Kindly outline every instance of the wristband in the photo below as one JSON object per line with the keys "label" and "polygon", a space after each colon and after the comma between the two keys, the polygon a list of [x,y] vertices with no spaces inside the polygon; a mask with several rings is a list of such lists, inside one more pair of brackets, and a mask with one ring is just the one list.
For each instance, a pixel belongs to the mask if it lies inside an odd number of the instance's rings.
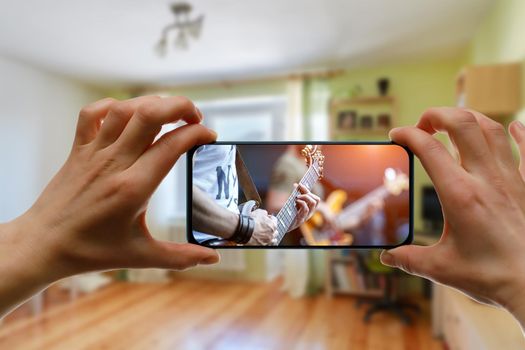
{"label": "wristband", "polygon": [[234,234],[230,239],[239,244],[246,244],[251,238],[255,228],[255,220],[251,217],[247,215],[239,214],[239,220],[238,225]]}

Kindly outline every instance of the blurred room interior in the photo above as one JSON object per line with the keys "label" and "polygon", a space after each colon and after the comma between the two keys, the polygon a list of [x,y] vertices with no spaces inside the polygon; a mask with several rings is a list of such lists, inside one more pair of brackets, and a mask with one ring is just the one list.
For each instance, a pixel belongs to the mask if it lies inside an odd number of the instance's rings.
{"label": "blurred room interior", "polygon": [[[233,1],[189,0],[188,4],[175,1],[21,1],[3,1],[0,25],[0,221],[8,221],[26,211],[68,155],[80,107],[105,96],[123,99],[145,94],[183,95],[193,99],[204,114],[206,124],[219,132],[219,140],[387,140],[389,128],[414,124],[425,109],[432,106],[464,106],[476,109],[506,125],[514,119],[525,120],[521,85],[525,55],[525,2],[521,0],[417,0]],[[124,270],[73,277],[53,285],[0,321],[0,349],[90,348],[189,349],[525,349],[525,343],[519,327],[508,313],[473,301],[454,290],[381,266],[377,250],[231,250],[222,252],[220,264],[178,272],[155,270]],[[147,217],[155,238],[185,242],[186,191],[185,158],[180,160],[152,198]],[[415,244],[430,245],[438,240],[443,221],[436,194],[420,163],[415,161],[414,194]],[[357,116],[349,122],[342,122],[349,113]]]}

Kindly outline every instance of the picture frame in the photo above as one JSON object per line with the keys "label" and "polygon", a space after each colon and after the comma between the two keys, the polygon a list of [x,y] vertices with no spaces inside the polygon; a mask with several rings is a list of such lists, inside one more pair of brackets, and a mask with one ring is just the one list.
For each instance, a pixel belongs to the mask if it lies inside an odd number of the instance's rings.
{"label": "picture frame", "polygon": [[343,110],[338,113],[337,123],[338,129],[343,130],[349,130],[356,129],[357,127],[357,112],[354,110]]}
{"label": "picture frame", "polygon": [[396,118],[399,112],[396,98],[393,96],[362,96],[349,98],[348,97],[332,98],[329,105],[330,117],[329,124],[330,136],[332,140],[362,140],[382,138],[388,137],[388,130],[397,125]]}
{"label": "picture frame", "polygon": [[359,125],[362,130],[369,130],[373,129],[374,125],[373,119],[372,115],[363,115],[360,117],[360,121]]}
{"label": "picture frame", "polygon": [[380,113],[377,117],[377,122],[376,124],[379,129],[387,130],[391,128],[392,127],[392,123],[391,116],[389,113]]}

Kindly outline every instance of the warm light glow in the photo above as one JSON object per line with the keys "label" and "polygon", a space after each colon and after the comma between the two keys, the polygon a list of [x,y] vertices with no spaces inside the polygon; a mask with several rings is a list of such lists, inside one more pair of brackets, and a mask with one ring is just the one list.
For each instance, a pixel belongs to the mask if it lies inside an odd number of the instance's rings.
{"label": "warm light glow", "polygon": [[385,169],[385,179],[389,181],[392,181],[396,179],[396,171],[392,168],[389,168]]}

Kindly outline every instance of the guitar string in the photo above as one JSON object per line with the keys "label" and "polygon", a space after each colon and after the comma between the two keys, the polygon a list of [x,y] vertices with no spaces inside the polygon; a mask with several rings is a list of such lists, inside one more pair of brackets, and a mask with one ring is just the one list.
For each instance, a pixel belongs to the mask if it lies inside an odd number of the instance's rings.
{"label": "guitar string", "polygon": [[[296,189],[294,189],[283,207],[284,209],[283,213],[288,219],[292,219],[289,214],[289,211],[292,210],[293,206],[292,205],[296,198],[298,194],[298,190]],[[304,178],[299,182],[301,183]]]}
{"label": "guitar string", "polygon": [[[284,209],[284,213],[287,218],[290,222],[290,225],[293,220],[293,216],[290,215],[295,214],[296,214],[296,209],[294,205],[295,201],[295,200],[299,194],[299,191],[296,187],[292,193],[283,207]],[[300,182],[301,183],[308,183],[310,171],[311,167]],[[292,214],[289,214],[291,210]]]}
{"label": "guitar string", "polygon": [[[314,167],[310,167],[307,172],[303,178],[299,183],[306,185],[307,189],[311,187],[315,176],[314,171],[312,171]],[[295,205],[295,201],[298,195],[300,195],[300,192],[296,187],[285,205],[286,206],[296,214],[297,211]],[[293,221],[293,217],[289,218]]]}
{"label": "guitar string", "polygon": [[[297,213],[297,210],[294,204],[297,197],[300,193],[296,187],[281,210],[277,215],[278,219],[278,232],[279,242],[283,238]],[[310,190],[313,185],[318,177],[315,167],[319,163],[314,163],[307,171],[299,183],[304,185]],[[287,219],[288,223],[281,220],[281,213],[282,217]],[[293,216],[291,215],[289,211],[293,211]],[[279,231],[279,225],[282,228]]]}

